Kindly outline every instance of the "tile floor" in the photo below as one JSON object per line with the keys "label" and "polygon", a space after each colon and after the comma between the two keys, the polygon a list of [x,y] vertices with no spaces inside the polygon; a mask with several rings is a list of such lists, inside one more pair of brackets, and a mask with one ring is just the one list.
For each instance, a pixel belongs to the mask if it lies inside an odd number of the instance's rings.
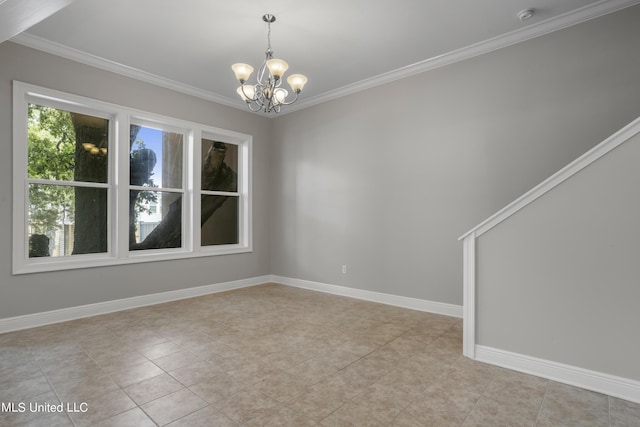
{"label": "tile floor", "polygon": [[[0,401],[19,411],[23,402],[25,412],[10,412],[6,406],[0,414],[0,426],[248,426],[552,426],[640,426],[640,406],[623,400],[472,361],[461,356],[462,322],[457,319],[272,284],[232,291],[0,335]],[[46,406],[56,408],[62,402],[64,413],[41,410]]]}

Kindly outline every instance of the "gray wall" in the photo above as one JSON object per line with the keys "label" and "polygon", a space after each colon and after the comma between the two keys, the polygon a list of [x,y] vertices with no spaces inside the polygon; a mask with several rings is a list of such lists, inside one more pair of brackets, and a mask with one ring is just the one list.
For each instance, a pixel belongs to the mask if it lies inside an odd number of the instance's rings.
{"label": "gray wall", "polygon": [[[0,318],[256,276],[274,274],[454,304],[462,304],[462,256],[457,237],[639,115],[640,111],[640,59],[636,53],[640,36],[640,7],[636,7],[479,57],[277,118],[272,121],[6,42],[0,48]],[[13,79],[254,135],[254,252],[249,254],[15,276],[11,273],[11,83]],[[340,274],[342,264],[348,265],[348,275]]]}
{"label": "gray wall", "polygon": [[[459,236],[640,115],[640,58],[637,54],[640,40],[640,7],[635,7],[478,57],[300,111],[276,119],[273,156],[272,272],[279,275],[453,304],[462,304],[462,254]],[[347,275],[340,274],[342,264],[349,266]]]}
{"label": "gray wall", "polygon": [[[90,67],[5,41],[0,46],[0,318],[22,315],[105,301],[265,275],[270,273],[270,204],[268,183],[270,179],[269,158],[271,122],[267,119],[242,111],[222,106]],[[156,113],[253,135],[254,139],[254,194],[253,203],[254,249],[253,253],[129,265],[11,276],[12,242],[12,83],[14,79],[50,88]]]}
{"label": "gray wall", "polygon": [[478,238],[476,249],[477,340],[478,344],[632,379],[640,380],[640,342],[638,338],[640,282],[640,228],[638,224],[640,217],[640,167],[640,133]]}

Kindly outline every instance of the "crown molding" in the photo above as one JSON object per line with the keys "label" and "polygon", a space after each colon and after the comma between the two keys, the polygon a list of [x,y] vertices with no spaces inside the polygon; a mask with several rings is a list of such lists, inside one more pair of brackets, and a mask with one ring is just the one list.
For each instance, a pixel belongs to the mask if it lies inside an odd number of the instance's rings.
{"label": "crown molding", "polygon": [[[603,0],[572,11],[517,30],[394,70],[300,101],[278,115],[283,115],[405,78],[487,53],[556,31],[639,4],[640,0]],[[22,33],[10,39],[13,42],[101,69],[149,83],[230,107],[246,111],[246,105],[240,101],[144,71],[53,42],[27,33]]]}
{"label": "crown molding", "polygon": [[289,113],[388,83],[415,75],[494,51],[535,38],[593,19],[639,4],[640,0],[602,0],[595,3],[523,28],[452,51],[385,73],[327,92],[321,95],[306,99],[288,107],[286,113]]}
{"label": "crown molding", "polygon": [[240,109],[244,109],[244,105],[233,99],[193,86],[189,85],[123,64],[94,55],[27,33],[21,33],[10,40],[13,42],[48,53],[100,69],[135,79],[158,86],[227,106]]}

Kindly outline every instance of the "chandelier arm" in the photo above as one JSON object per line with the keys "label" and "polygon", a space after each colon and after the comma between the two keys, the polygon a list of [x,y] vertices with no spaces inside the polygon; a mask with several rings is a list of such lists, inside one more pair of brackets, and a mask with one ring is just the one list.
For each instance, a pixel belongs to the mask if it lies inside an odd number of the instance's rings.
{"label": "chandelier arm", "polygon": [[290,105],[296,102],[298,98],[300,91],[296,91],[294,92],[295,96],[293,100],[287,102],[283,102],[278,105]]}
{"label": "chandelier arm", "polygon": [[[254,102],[247,102],[248,107],[250,111],[255,112],[256,112],[262,109],[262,106]],[[256,106],[256,108],[253,108],[252,105],[255,104]]]}
{"label": "chandelier arm", "polygon": [[264,86],[265,86],[266,81],[265,83],[264,75],[266,70],[266,60],[265,60],[259,69],[257,74],[256,76],[258,83]]}
{"label": "chandelier arm", "polygon": [[245,93],[244,88],[244,84],[245,83],[241,84],[241,91],[243,95],[246,99],[246,102],[254,101],[256,100],[255,96],[255,92],[254,95],[254,97],[250,97]]}
{"label": "chandelier arm", "polygon": [[260,104],[264,104],[265,94],[265,86],[264,86],[260,84],[256,84],[255,87],[255,97],[254,101],[260,103]]}
{"label": "chandelier arm", "polygon": [[280,105],[282,104],[275,104],[271,102],[269,102],[267,106],[266,104],[265,107],[264,111],[267,113],[272,112],[272,111],[278,113],[280,112]]}

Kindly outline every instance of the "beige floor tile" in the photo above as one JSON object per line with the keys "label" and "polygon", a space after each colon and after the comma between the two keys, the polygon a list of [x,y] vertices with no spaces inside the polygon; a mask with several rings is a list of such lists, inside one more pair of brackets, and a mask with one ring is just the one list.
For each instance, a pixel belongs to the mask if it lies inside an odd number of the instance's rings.
{"label": "beige floor tile", "polygon": [[356,353],[352,352],[342,346],[338,346],[332,348],[327,352],[319,358],[327,361],[331,365],[338,369],[344,368],[358,360],[364,357]]}
{"label": "beige floor tile", "polygon": [[4,387],[38,377],[42,375],[39,365],[33,360],[27,360],[23,363],[17,364],[12,364],[6,368],[0,369],[0,388]]}
{"label": "beige floor tile", "polygon": [[92,426],[111,417],[122,413],[137,406],[122,390],[117,389],[98,396],[82,399],[78,404],[87,403],[87,412],[77,412],[68,414],[76,426]]}
{"label": "beige floor tile", "polygon": [[636,426],[640,426],[640,403],[631,402],[616,398],[609,397],[610,417],[611,427]]}
{"label": "beige floor tile", "polygon": [[117,353],[109,352],[104,352],[91,357],[104,369],[110,371],[129,368],[141,364],[146,363],[150,360],[143,355],[135,350]]}
{"label": "beige floor tile", "polygon": [[51,413],[53,414],[48,414],[41,417],[28,422],[19,424],[22,427],[74,427],[73,423],[70,418],[66,414],[62,413]]}
{"label": "beige floor tile", "polygon": [[169,372],[170,375],[186,386],[190,386],[207,379],[212,378],[222,373],[222,371],[214,365],[206,361],[201,361],[181,367]]}
{"label": "beige floor tile", "polygon": [[422,427],[428,426],[447,427],[459,427],[466,416],[455,410],[442,410],[424,402],[414,402],[399,414],[394,421],[399,426]]}
{"label": "beige floor tile", "polygon": [[157,359],[164,356],[184,350],[184,348],[170,341],[166,341],[149,347],[141,348],[140,347],[139,352],[146,357],[151,360]]}
{"label": "beige floor tile", "polygon": [[118,386],[109,375],[99,371],[87,373],[83,376],[73,375],[66,379],[50,379],[51,384],[60,398],[67,401],[81,401],[84,399],[102,395],[114,390],[118,389]]}
{"label": "beige floor tile", "polygon": [[345,399],[335,393],[335,389],[330,388],[313,388],[303,394],[296,400],[289,405],[293,410],[314,421],[319,422],[326,417],[345,404]]}
{"label": "beige floor tile", "polygon": [[163,374],[163,370],[150,361],[148,361],[126,368],[109,370],[108,373],[115,382],[122,387],[125,387],[156,376]]}
{"label": "beige floor tile", "polygon": [[288,370],[288,372],[304,380],[307,385],[312,385],[318,383],[336,373],[339,369],[328,360],[320,356],[308,360]]}
{"label": "beige floor tile", "polygon": [[225,399],[243,390],[247,389],[250,385],[225,373],[223,373],[215,377],[208,379],[188,387],[194,392],[209,403],[214,403]]}
{"label": "beige floor tile", "polygon": [[402,335],[385,344],[384,347],[385,348],[394,350],[402,355],[403,357],[408,358],[422,353],[427,345],[423,341],[417,340]]}
{"label": "beige floor tile", "polygon": [[29,399],[52,391],[51,386],[44,375],[41,374],[38,376],[3,387],[2,396],[3,396],[0,401],[5,402],[5,397],[9,396],[12,402],[27,402]]}
{"label": "beige floor tile", "polygon": [[306,386],[304,381],[295,376],[284,371],[278,371],[262,379],[253,385],[252,386],[266,395],[282,403],[290,402],[296,399],[308,390],[308,386]]}
{"label": "beige floor tile", "polygon": [[372,383],[381,380],[386,375],[394,369],[395,362],[382,359],[376,356],[376,351],[358,360],[344,369],[353,372],[365,378]]}
{"label": "beige floor tile", "polygon": [[374,384],[354,398],[353,402],[361,406],[365,406],[378,415],[382,416],[386,419],[393,419],[401,412],[415,399],[415,395],[398,388],[394,388],[379,384]]}
{"label": "beige floor tile", "polygon": [[178,345],[184,348],[191,348],[197,346],[203,345],[209,343],[213,341],[211,337],[203,333],[193,330],[186,329],[181,328],[177,328],[168,334],[168,338],[173,342]]}
{"label": "beige floor tile", "polygon": [[[102,341],[88,344],[81,344],[84,350],[97,364],[108,364],[108,361],[116,358],[119,356],[126,354],[135,353],[135,349],[131,347],[114,342],[115,337],[109,338],[105,337]],[[112,336],[112,333],[107,335]]]}
{"label": "beige floor tile", "polygon": [[340,344],[337,348],[345,350],[358,356],[363,357],[378,349],[380,346],[376,344],[365,335],[364,334],[353,339]]}
{"label": "beige floor tile", "polygon": [[250,388],[241,391],[224,400],[219,401],[214,403],[214,406],[222,411],[226,416],[239,423],[245,423],[258,416],[268,410],[276,408],[280,405],[276,400],[255,389]]}
{"label": "beige floor tile", "polygon": [[288,371],[305,362],[317,356],[311,352],[295,350],[291,352],[285,351],[271,354],[265,357],[263,360],[276,368]]}
{"label": "beige floor tile", "polygon": [[94,427],[155,427],[156,425],[143,411],[136,407],[97,423]]}
{"label": "beige floor tile", "polygon": [[179,351],[153,360],[153,362],[162,369],[167,372],[172,371],[185,366],[193,364],[202,360],[194,354],[189,351],[185,350]]}
{"label": "beige floor tile", "polygon": [[141,349],[151,347],[167,341],[167,338],[158,335],[148,330],[143,330],[139,331],[132,331],[121,334],[119,338],[119,342],[124,345],[129,346],[136,349]]}
{"label": "beige floor tile", "polygon": [[305,426],[310,425],[393,425],[398,427],[463,425],[532,425],[534,419],[538,426],[640,426],[640,405],[474,361],[462,356],[462,320],[454,318],[273,284],[259,286],[92,317],[0,335],[0,393],[14,401],[86,401],[90,406],[89,413],[51,414],[0,414],[0,425],[62,426],[67,425],[145,425],[153,412],[156,424],[193,425]]}
{"label": "beige floor tile", "polygon": [[100,366],[88,355],[83,351],[59,358],[43,359],[39,360],[38,364],[44,373],[48,375],[56,373],[66,375],[77,369],[94,369]]}
{"label": "beige floor tile", "polygon": [[185,387],[181,383],[166,373],[147,379],[135,384],[130,385],[124,388],[124,390],[130,398],[139,405],[142,405],[149,402],[180,390]]}
{"label": "beige floor tile", "polygon": [[468,388],[466,384],[457,383],[456,380],[444,379],[427,387],[421,398],[418,399],[409,406],[428,408],[435,411],[456,413],[459,418],[464,419],[474,407],[482,395],[482,391],[474,388]]}
{"label": "beige floor tile", "polygon": [[145,404],[140,407],[155,423],[161,426],[165,425],[176,420],[192,413],[208,405],[207,403],[188,389],[183,389],[165,396]]}
{"label": "beige floor tile", "polygon": [[360,427],[364,426],[371,427],[381,427],[389,425],[393,419],[386,414],[370,408],[349,402],[348,402],[320,422],[320,425],[326,427]]}
{"label": "beige floor tile", "polygon": [[537,414],[541,406],[546,389],[547,381],[542,379],[523,374],[513,373],[509,371],[504,372],[496,375],[483,394],[483,398],[487,398],[497,402],[503,406],[520,409],[528,413],[532,412]]}
{"label": "beige floor tile", "polygon": [[241,366],[227,370],[227,374],[242,382],[249,384],[254,384],[271,375],[277,374],[282,371],[266,363],[251,361]]}
{"label": "beige floor tile", "polygon": [[74,342],[64,342],[62,343],[41,344],[31,345],[31,352],[34,358],[38,361],[46,361],[50,360],[63,359],[75,354],[80,353],[84,354],[84,351],[78,343]]}
{"label": "beige floor tile", "polygon": [[17,331],[0,334],[0,357],[4,357],[8,351],[19,348],[24,347],[28,347],[28,344],[26,342],[27,335],[24,330],[20,330],[22,331]]}
{"label": "beige floor tile", "polygon": [[169,427],[238,427],[237,423],[229,418],[220,410],[212,406],[208,406],[168,424]]}
{"label": "beige floor tile", "polygon": [[22,401],[14,400],[8,401],[2,396],[0,402],[12,405],[5,411],[0,412],[0,426],[11,426],[39,422],[40,419],[47,415],[47,410],[45,405],[57,405],[61,402],[56,395],[51,390],[40,395]]}
{"label": "beige floor tile", "polygon": [[[2,347],[0,344],[0,374],[5,375],[16,369],[29,364],[36,364],[35,358],[32,356],[31,352],[27,346],[12,346]],[[0,377],[0,384],[2,383],[2,379]]]}
{"label": "beige floor tile", "polygon": [[373,328],[367,332],[367,336],[371,339],[375,340],[376,343],[383,345],[389,342],[398,337],[410,329],[408,326],[391,323],[386,323],[384,324]]}
{"label": "beige floor tile", "polygon": [[418,371],[402,365],[401,366],[391,371],[379,380],[379,384],[407,392],[417,394],[423,391],[440,376],[441,372],[434,370],[431,375],[424,373],[422,369]]}
{"label": "beige floor tile", "polygon": [[187,349],[203,360],[211,359],[219,359],[236,355],[239,350],[233,348],[227,345],[217,342],[213,341],[211,342],[200,343],[196,343],[184,348]]}
{"label": "beige floor tile", "polygon": [[530,427],[535,425],[537,416],[537,408],[516,405],[512,406],[503,404],[483,396],[475,406],[462,425],[464,427],[477,426],[514,427]]}
{"label": "beige floor tile", "polygon": [[333,389],[338,394],[342,396],[346,399],[351,399],[359,394],[374,383],[371,379],[358,373],[357,371],[346,368],[337,372],[326,380],[314,386],[315,388],[326,387]]}
{"label": "beige floor tile", "polygon": [[419,341],[426,345],[430,343],[437,338],[443,333],[435,328],[429,327],[415,327],[403,333],[400,337],[403,338],[408,338],[414,340]]}
{"label": "beige floor tile", "polygon": [[243,425],[247,427],[313,427],[319,425],[314,421],[310,420],[292,409],[287,407],[278,407],[265,411],[253,419]]}
{"label": "beige floor tile", "polygon": [[593,426],[609,426],[609,401],[607,396],[601,394],[550,381],[540,411],[538,418],[539,421],[561,422],[567,424],[579,424]]}

